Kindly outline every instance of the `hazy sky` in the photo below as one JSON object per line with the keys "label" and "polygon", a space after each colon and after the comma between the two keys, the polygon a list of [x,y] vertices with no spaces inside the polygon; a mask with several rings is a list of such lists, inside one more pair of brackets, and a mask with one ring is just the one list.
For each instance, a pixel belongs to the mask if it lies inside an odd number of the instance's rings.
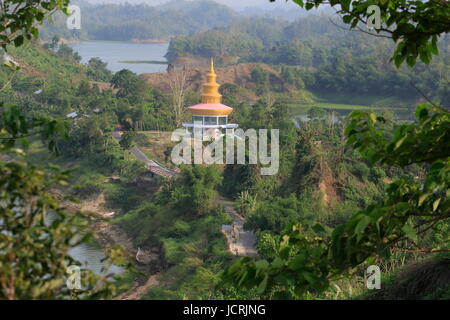
{"label": "hazy sky", "polygon": [[[259,6],[263,6],[269,8],[274,5],[269,2],[269,0],[213,0],[215,1],[229,6],[236,9],[243,9],[246,7]],[[168,0],[87,0],[88,2],[95,3],[122,3],[126,2],[135,4],[136,3],[145,3],[151,5],[156,5],[170,1]],[[294,4],[290,1],[290,3],[285,3],[285,0],[279,0],[275,1],[280,5],[291,6]],[[190,1],[197,1],[195,0],[187,0]]]}

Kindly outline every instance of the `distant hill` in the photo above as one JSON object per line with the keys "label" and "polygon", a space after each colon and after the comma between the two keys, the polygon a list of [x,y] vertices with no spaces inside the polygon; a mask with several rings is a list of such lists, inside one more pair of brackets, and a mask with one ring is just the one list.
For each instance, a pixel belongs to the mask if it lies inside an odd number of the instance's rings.
{"label": "distant hill", "polygon": [[[291,2],[279,1],[271,3],[265,0],[169,0],[72,0],[71,3],[81,6],[81,18],[82,30],[70,30],[65,26],[66,16],[60,13],[53,16],[54,23],[46,23],[41,29],[41,38],[48,41],[56,35],[68,39],[113,40],[127,41],[134,39],[162,39],[167,40],[174,36],[187,35],[205,31],[212,28],[220,28],[237,19],[242,19],[250,17],[268,17],[293,21],[310,13]],[[324,9],[310,11],[312,12],[325,11]]]}
{"label": "distant hill", "polygon": [[99,4],[122,4],[126,3],[135,4],[143,4],[143,3],[148,5],[155,6],[160,5],[166,3],[171,0],[83,0],[90,3],[98,5]]}
{"label": "distant hill", "polygon": [[174,36],[183,35],[189,35],[210,29],[225,26],[240,15],[228,7],[215,2],[206,0],[191,1],[175,0],[156,7],[145,4],[89,4],[85,1],[73,2],[80,5],[82,17],[81,22],[81,30],[68,30],[65,25],[66,17],[62,14],[54,15],[54,24],[46,23],[41,29],[41,38],[48,41],[56,35],[69,39],[111,40],[126,41],[136,39],[140,40],[149,39],[163,39],[167,40]]}
{"label": "distant hill", "polygon": [[[222,85],[222,89],[231,84],[237,85],[241,88],[234,94],[242,100],[256,101],[258,98],[255,94],[255,85],[251,75],[253,71],[257,66],[266,72],[271,75],[271,81],[275,81],[281,83],[287,87],[289,86],[283,79],[280,72],[265,64],[257,63],[241,63],[223,67],[216,68],[217,77],[218,82]],[[183,72],[187,72],[188,85],[188,89],[193,91],[200,92],[208,69],[207,63],[203,67],[199,66],[191,67],[185,71],[177,70],[172,72],[172,73]],[[142,74],[141,76],[150,86],[155,88],[164,92],[170,92],[171,73],[154,73]]]}
{"label": "distant hill", "polygon": [[[240,10],[244,9],[248,7],[260,7],[272,5],[268,0],[243,0],[245,1],[239,0],[212,0],[223,5],[226,5],[236,10]],[[169,2],[174,2],[170,0],[85,0],[93,4],[122,4],[127,2],[131,4],[145,4],[153,6],[156,6],[168,3]],[[190,2],[202,1],[200,0],[191,0]]]}

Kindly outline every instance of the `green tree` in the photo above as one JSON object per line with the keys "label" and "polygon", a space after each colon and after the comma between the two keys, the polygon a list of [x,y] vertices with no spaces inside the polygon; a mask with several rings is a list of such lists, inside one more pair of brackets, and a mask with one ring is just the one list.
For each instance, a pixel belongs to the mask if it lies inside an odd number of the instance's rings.
{"label": "green tree", "polygon": [[77,62],[80,62],[82,58],[81,57],[78,53],[74,51],[71,47],[63,43],[62,44],[61,43],[57,52],[58,55],[66,59],[73,60]]}
{"label": "green tree", "polygon": [[[321,0],[292,0],[297,4],[307,10],[318,7],[323,4],[328,4],[337,9],[337,13],[341,15],[342,20],[345,24],[349,24],[351,29],[357,29],[361,30],[361,24],[366,24],[373,14],[367,11],[368,7],[375,4],[380,8],[382,27],[374,30],[373,34],[390,37],[396,44],[396,49],[392,58],[399,67],[405,60],[409,66],[414,66],[418,57],[423,62],[428,64],[431,60],[433,54],[437,55],[439,51],[437,45],[438,37],[450,31],[450,12],[447,1],[392,0],[375,2],[368,0],[333,0],[329,1]],[[273,2],[276,0],[269,0]]]}
{"label": "green tree", "polygon": [[[48,191],[50,187],[66,184],[67,172],[62,172],[52,166],[48,169],[35,166],[26,160],[26,152],[29,137],[40,136],[51,152],[57,153],[57,140],[61,137],[67,137],[67,125],[62,121],[39,117],[26,117],[17,106],[6,106],[0,102],[0,152],[2,156],[0,165],[0,299],[55,299],[68,298],[74,294],[65,287],[66,267],[78,263],[68,256],[69,248],[87,239],[85,235],[76,240],[87,221],[76,214],[67,214],[52,195]],[[33,25],[37,22],[41,22],[56,9],[65,9],[70,1],[6,1],[0,3],[0,45],[4,48],[12,42],[16,47],[22,45],[25,38],[30,39],[38,36],[38,29]],[[104,279],[100,279],[89,271],[85,271],[81,280],[85,293],[84,298],[99,298],[113,294],[116,287]],[[53,221],[49,220],[49,214],[53,214]]]}
{"label": "green tree", "polygon": [[[67,267],[80,264],[68,255],[69,249],[88,240],[88,236],[78,237],[85,231],[87,219],[77,214],[70,214],[64,211],[54,197],[48,192],[48,188],[64,184],[67,178],[67,173],[61,172],[52,172],[24,163],[15,161],[7,163],[0,163],[0,215],[2,223],[0,227],[0,286],[0,300],[31,299],[69,299],[74,294],[66,287]],[[108,296],[116,291],[114,286],[108,282],[106,278],[100,278],[86,270],[82,270],[81,277],[82,290],[86,292],[89,298],[98,298]]]}
{"label": "green tree", "polygon": [[56,51],[58,47],[60,40],[61,39],[57,36],[54,36],[51,41],[51,42],[45,44],[44,47],[45,48],[49,50]]}
{"label": "green tree", "polygon": [[127,98],[131,104],[135,104],[143,102],[147,98],[149,94],[149,89],[146,84],[144,80],[131,71],[126,69],[124,69],[116,73],[115,73],[110,83],[120,90],[117,97]]}
{"label": "green tree", "polygon": [[[346,274],[352,269],[364,262],[373,262],[376,256],[389,257],[391,248],[400,246],[403,240],[417,246],[429,230],[445,230],[450,216],[450,201],[448,196],[450,180],[450,112],[438,106],[421,105],[416,109],[416,123],[396,125],[393,133],[385,130],[386,119],[373,113],[354,111],[349,117],[349,123],[346,128],[347,145],[352,147],[371,163],[402,167],[416,164],[424,167],[427,171],[424,179],[410,179],[403,177],[391,183],[383,200],[357,213],[347,222],[332,230],[318,224],[299,223],[293,225],[283,233],[277,245],[277,255],[274,259],[254,261],[249,258],[239,259],[224,272],[224,279],[245,287],[257,286],[259,292],[270,296],[296,298],[303,297],[308,293],[328,290],[331,281]],[[394,35],[403,35],[394,57],[398,65],[405,57],[411,66],[419,53],[422,60],[434,51],[432,47],[438,35],[449,30],[439,21],[450,13],[435,12],[443,6],[442,2],[386,1],[382,18],[390,24],[397,23]],[[342,4],[342,12],[352,12],[359,18],[364,17],[368,1],[330,1],[331,5]],[[448,233],[431,248],[418,248],[423,252],[449,252],[450,237]],[[418,40],[416,50],[411,52],[411,42],[414,37]],[[409,23],[412,18],[417,24],[405,31],[405,24]],[[306,8],[314,8],[314,3],[307,1]],[[353,17],[343,19],[347,23],[354,23]],[[435,26],[432,21],[435,17],[438,21]],[[351,11],[349,7],[350,2],[354,4]],[[295,2],[303,6],[303,1]],[[318,5],[323,1],[314,1]],[[413,3],[418,6],[410,7]]]}
{"label": "green tree", "polygon": [[[28,119],[22,115],[19,108],[15,106],[0,107],[0,152],[11,161],[0,160],[0,242],[0,299],[53,299],[70,298],[73,293],[65,287],[66,271],[69,266],[79,264],[68,255],[68,249],[87,240],[89,235],[78,237],[85,229],[87,220],[78,214],[69,214],[64,211],[55,198],[48,190],[59,185],[66,185],[68,173],[52,166],[48,169],[36,166],[24,160],[15,160],[26,155],[25,151],[28,146],[28,137],[39,135],[53,153],[58,152],[56,140],[67,135],[65,122],[42,118]],[[100,278],[85,269],[82,273],[82,287],[90,298],[100,298],[114,293],[115,287],[104,278]]]}
{"label": "green tree", "polygon": [[120,145],[123,149],[128,150],[134,146],[136,137],[136,133],[133,131],[126,131],[122,136],[120,141]]}
{"label": "green tree", "polygon": [[26,39],[38,39],[39,31],[35,24],[42,24],[45,19],[57,10],[67,12],[68,7],[70,0],[44,0],[28,1],[6,0],[0,2],[0,46],[6,50],[6,46],[13,42],[15,46],[19,46],[23,44]]}
{"label": "green tree", "polygon": [[252,81],[256,84],[257,88],[257,94],[261,94],[265,93],[268,89],[269,83],[269,74],[260,67],[256,66],[251,72],[251,77]]}
{"label": "green tree", "polygon": [[202,216],[208,213],[214,206],[215,197],[217,196],[216,187],[221,183],[222,179],[219,172],[215,166],[204,167],[199,165],[194,165],[192,166],[183,166],[182,171],[183,177],[177,181],[176,185],[171,193],[171,203],[182,212],[184,212],[193,216]]}
{"label": "green tree", "polygon": [[92,58],[88,61],[88,70],[87,72],[88,76],[94,80],[99,81],[104,81],[108,82],[111,81],[112,76],[112,72],[108,69],[107,68],[107,63],[102,61],[100,58],[96,57]]}

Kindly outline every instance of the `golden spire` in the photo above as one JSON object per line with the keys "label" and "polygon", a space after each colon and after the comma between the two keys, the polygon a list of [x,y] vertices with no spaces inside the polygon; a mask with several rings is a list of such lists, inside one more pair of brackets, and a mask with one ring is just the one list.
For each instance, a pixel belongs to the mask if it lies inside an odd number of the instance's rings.
{"label": "golden spire", "polygon": [[219,92],[219,89],[220,85],[216,82],[217,76],[214,69],[214,63],[213,58],[211,58],[210,67],[210,69],[206,76],[207,80],[205,84],[203,86],[203,92],[201,96],[202,98],[202,103],[207,104],[217,104],[221,103],[221,96]]}
{"label": "golden spire", "polygon": [[214,67],[214,61],[212,57],[210,60],[210,73],[215,74]]}

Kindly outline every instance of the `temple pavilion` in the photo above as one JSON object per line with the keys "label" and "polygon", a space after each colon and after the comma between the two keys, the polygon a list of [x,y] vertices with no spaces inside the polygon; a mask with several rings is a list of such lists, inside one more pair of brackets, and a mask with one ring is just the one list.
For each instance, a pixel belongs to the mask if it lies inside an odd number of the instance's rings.
{"label": "temple pavilion", "polygon": [[186,128],[186,133],[192,133],[188,130],[191,129],[194,133],[201,134],[203,139],[211,137],[216,138],[224,133],[234,135],[234,130],[239,126],[236,124],[232,124],[228,123],[228,117],[234,109],[221,103],[221,95],[219,92],[220,85],[216,82],[217,76],[215,72],[213,59],[211,59],[210,69],[206,76],[206,82],[203,86],[203,91],[201,95],[201,103],[188,108],[192,115],[192,123],[183,123],[183,127]]}

